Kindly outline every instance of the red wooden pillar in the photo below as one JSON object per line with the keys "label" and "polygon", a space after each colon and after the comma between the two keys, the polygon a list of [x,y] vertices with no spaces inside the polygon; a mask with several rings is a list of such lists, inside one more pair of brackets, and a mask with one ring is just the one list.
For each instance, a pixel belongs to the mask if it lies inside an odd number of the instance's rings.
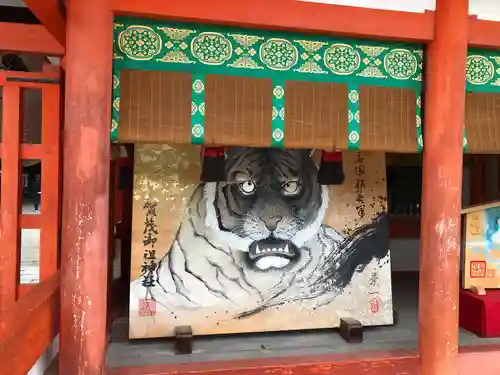
{"label": "red wooden pillar", "polygon": [[20,188],[21,166],[20,159],[21,143],[21,131],[20,104],[22,99],[20,87],[12,86],[3,86],[3,99],[0,103],[3,107],[2,146],[0,152],[2,167],[0,193],[0,312],[9,308],[17,299],[17,287],[20,277],[20,244],[21,236],[19,223],[21,192]]}
{"label": "red wooden pillar", "polygon": [[420,267],[419,320],[419,346],[421,362],[420,374],[431,375],[458,375],[458,307],[460,248],[460,222],[462,179],[462,141],[464,121],[465,91],[465,68],[467,53],[468,0],[436,0],[435,38],[428,47],[427,54],[426,77],[423,170],[423,178]]}
{"label": "red wooden pillar", "polygon": [[65,118],[64,141],[64,164],[61,285],[60,374],[102,375],[103,371],[106,345],[106,319],[109,207],[110,140],[109,136],[111,105],[112,55],[112,17],[108,0],[67,0],[67,5]]}

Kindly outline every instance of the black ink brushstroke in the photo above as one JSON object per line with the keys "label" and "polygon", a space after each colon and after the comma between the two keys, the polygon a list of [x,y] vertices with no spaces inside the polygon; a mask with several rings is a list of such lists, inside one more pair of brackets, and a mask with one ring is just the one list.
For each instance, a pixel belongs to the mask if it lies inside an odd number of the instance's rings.
{"label": "black ink brushstroke", "polygon": [[217,270],[218,274],[217,275],[217,280],[218,280],[220,284],[221,282],[219,279],[219,273],[227,279],[235,284],[249,295],[251,295],[251,293],[242,285],[241,281],[237,278],[232,278],[227,275],[224,271],[222,267],[214,262],[208,260],[208,263]]}
{"label": "black ink brushstroke", "polygon": [[169,268],[171,272],[172,279],[174,283],[175,287],[177,293],[182,296],[187,300],[192,303],[196,305],[198,305],[198,304],[190,299],[186,294],[181,291],[182,286],[185,290],[186,288],[184,282],[180,276],[176,273],[173,266],[172,265],[172,255],[171,257],[169,253],[168,256],[168,262]]}
{"label": "black ink brushstroke", "polygon": [[[374,259],[382,259],[389,253],[388,232],[388,218],[386,214],[381,214],[374,219],[372,223],[359,227],[348,237],[340,245],[339,252],[332,253],[325,261],[321,267],[322,271],[322,276],[314,284],[318,286],[327,280],[331,280],[337,288],[345,288],[350,282],[355,273],[360,272]],[[337,262],[339,266],[334,266]]]}
{"label": "black ink brushstroke", "polygon": [[[185,250],[179,242],[177,242],[178,246],[182,253],[184,257],[184,271],[200,281],[207,289],[209,292],[215,296],[219,296],[229,301],[231,301],[231,300],[223,291],[217,290],[208,285],[208,283],[204,281],[204,279],[200,276],[194,273],[190,268],[188,264],[188,261]],[[170,268],[171,273],[172,272],[172,268]]]}
{"label": "black ink brushstroke", "polygon": [[[339,249],[328,256],[325,261],[318,269],[320,276],[314,280],[310,285],[314,292],[309,295],[298,295],[288,300],[276,300],[276,298],[284,293],[286,289],[281,292],[276,294],[261,305],[255,308],[245,311],[234,316],[235,319],[244,319],[255,315],[272,307],[277,307],[296,300],[305,300],[312,299],[325,294],[337,291],[339,293],[349,284],[355,273],[362,272],[367,265],[374,259],[382,259],[388,254],[389,250],[387,234],[388,226],[388,218],[386,214],[381,214],[374,219],[372,223],[359,227],[347,238],[340,244]],[[334,289],[330,289],[333,285]]]}

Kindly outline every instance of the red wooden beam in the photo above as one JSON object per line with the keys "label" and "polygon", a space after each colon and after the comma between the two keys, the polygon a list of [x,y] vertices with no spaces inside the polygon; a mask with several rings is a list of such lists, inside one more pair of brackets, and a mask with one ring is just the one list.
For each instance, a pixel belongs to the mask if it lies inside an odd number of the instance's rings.
{"label": "red wooden beam", "polygon": [[302,32],[306,31],[347,36],[392,39],[403,41],[429,41],[433,39],[433,12],[419,13],[414,13],[325,4],[292,0],[259,0],[245,1],[223,0],[187,0],[175,2],[175,7],[172,2],[161,0],[112,0],[112,8],[115,14],[135,16],[231,25],[256,28],[275,29],[283,29]]}
{"label": "red wooden beam", "polygon": [[66,26],[65,21],[60,11],[58,0],[24,0],[24,2],[32,12],[48,31],[62,46],[65,46],[66,34]]}
{"label": "red wooden beam", "polygon": [[52,56],[59,56],[64,54],[64,48],[47,30],[43,25],[23,24],[0,22],[0,35],[2,36],[0,39],[0,50],[18,52],[36,53],[49,55]]}
{"label": "red wooden beam", "polygon": [[[30,159],[32,160],[41,158],[41,147],[40,145],[30,144],[21,144],[21,149],[20,151],[21,155],[21,159]],[[0,159],[2,155],[2,143],[0,143]],[[1,76],[0,78],[0,86],[1,84]]]}
{"label": "red wooden beam", "polygon": [[[60,76],[58,72],[51,71],[40,73],[36,72],[4,71],[0,70],[0,86],[22,87],[33,88],[42,88],[43,86],[48,84],[53,85],[53,83],[49,83],[29,82],[29,80],[58,80]],[[25,145],[27,152],[40,152],[40,145]],[[25,82],[17,81],[9,81],[8,78],[24,78],[27,80]]]}
{"label": "red wooden beam", "polygon": [[494,48],[500,47],[500,22],[482,20],[476,19],[478,18],[474,16],[469,18],[469,44],[476,47]]}
{"label": "red wooden beam", "polygon": [[[176,3],[175,7],[162,0],[112,0],[112,6],[115,14],[178,20],[187,20],[206,23],[235,25],[246,27],[272,29],[283,29],[300,32],[308,31],[329,34],[371,38],[394,39],[405,41],[429,42],[433,39],[434,10],[423,13],[414,13],[305,2],[294,0],[255,0],[251,2],[224,0],[188,0]],[[500,22],[478,20],[476,16],[469,16],[469,44],[474,47],[495,48],[500,47]]]}
{"label": "red wooden beam", "polygon": [[[127,367],[107,369],[107,375],[168,375],[172,374],[181,375],[251,375],[272,374],[315,375],[361,375],[365,374],[376,375],[419,375],[419,358],[415,353],[404,351],[387,351],[373,353],[362,353],[346,355],[295,356],[291,357],[241,360],[198,363],[189,363],[174,365],[153,365],[137,367]],[[460,352],[459,359],[459,375],[473,375],[477,373],[477,365],[481,362],[481,375],[498,375],[500,371],[500,363],[497,359],[500,354],[500,345],[491,345],[482,347],[463,348]]]}
{"label": "red wooden beam", "polygon": [[127,367],[107,369],[107,375],[168,375],[172,374],[181,375],[216,375],[220,374],[229,375],[291,374],[296,375],[327,375],[331,374],[340,375],[359,375],[370,374],[379,375],[394,374],[417,375],[418,357],[414,352],[398,350],[394,351],[366,352],[362,353],[307,356],[294,356],[279,358],[265,358],[225,361],[163,365],[152,365],[136,367]]}
{"label": "red wooden beam", "polygon": [[[18,295],[19,299],[20,299],[30,292],[33,288],[35,288],[40,284],[36,283],[32,283],[28,284],[19,284],[17,289],[18,291]],[[36,215],[32,215],[30,216],[34,216]]]}
{"label": "red wooden beam", "polygon": [[19,301],[3,314],[0,323],[0,352],[1,374],[26,374],[53,340],[58,331],[59,287],[59,271],[50,278],[38,285],[32,287]]}

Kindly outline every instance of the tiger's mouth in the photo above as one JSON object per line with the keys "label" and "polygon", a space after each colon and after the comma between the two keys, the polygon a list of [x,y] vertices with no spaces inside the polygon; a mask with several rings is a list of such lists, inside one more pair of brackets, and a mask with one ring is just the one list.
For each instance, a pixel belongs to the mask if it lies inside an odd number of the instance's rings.
{"label": "tiger's mouth", "polygon": [[299,252],[296,246],[292,242],[274,239],[266,239],[253,242],[250,246],[248,256],[251,262],[259,269],[264,270],[271,268],[284,268],[292,262],[297,260],[299,256]]}

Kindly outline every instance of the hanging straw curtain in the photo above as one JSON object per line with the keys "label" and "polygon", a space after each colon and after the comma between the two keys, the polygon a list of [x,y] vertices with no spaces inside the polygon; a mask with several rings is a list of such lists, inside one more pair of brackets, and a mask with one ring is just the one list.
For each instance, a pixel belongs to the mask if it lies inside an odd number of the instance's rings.
{"label": "hanging straw curtain", "polygon": [[[285,94],[278,111],[273,93],[274,82],[269,79],[213,75],[206,75],[204,81],[204,145],[210,145],[267,147],[272,146],[273,121],[282,116],[284,121],[284,135],[283,146],[290,148],[311,148],[332,150],[349,148],[348,112],[357,111],[359,126],[358,148],[365,150],[404,152],[417,152],[415,117],[415,91],[410,89],[382,87],[359,86],[359,106],[353,109],[349,99],[350,89],[347,84],[318,82],[285,81],[283,85]],[[118,136],[119,142],[142,143],[191,143],[192,74],[163,71],[123,70],[121,76],[120,121]]]}
{"label": "hanging straw curtain", "polygon": [[496,93],[467,93],[466,97],[465,120],[465,126],[467,137],[468,146],[467,151],[470,153],[500,153],[500,94]]}

